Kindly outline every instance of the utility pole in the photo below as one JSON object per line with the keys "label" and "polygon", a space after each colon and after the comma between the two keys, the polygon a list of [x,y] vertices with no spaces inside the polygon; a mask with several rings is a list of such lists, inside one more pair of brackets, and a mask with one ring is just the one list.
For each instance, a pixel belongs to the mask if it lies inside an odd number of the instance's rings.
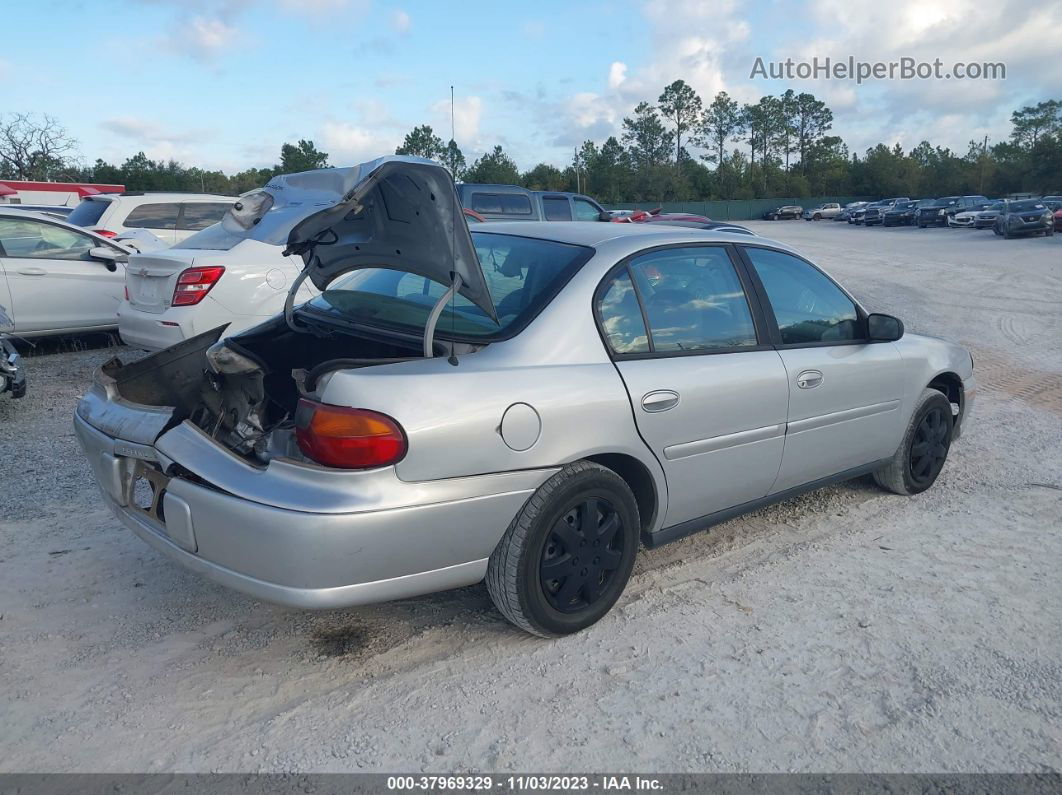
{"label": "utility pole", "polygon": [[984,196],[984,172],[987,159],[987,145],[989,137],[986,133],[984,140],[981,164],[979,186],[979,193]]}

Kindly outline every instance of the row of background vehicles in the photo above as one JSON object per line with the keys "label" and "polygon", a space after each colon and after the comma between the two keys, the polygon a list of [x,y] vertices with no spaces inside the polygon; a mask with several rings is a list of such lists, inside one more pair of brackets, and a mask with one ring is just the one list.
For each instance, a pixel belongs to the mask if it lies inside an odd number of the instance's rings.
{"label": "row of background vehicles", "polygon": [[1048,195],[1040,198],[1000,199],[992,200],[980,195],[914,199],[906,197],[889,198],[873,202],[853,202],[841,207],[836,204],[826,204],[804,212],[803,217],[809,221],[830,219],[856,225],[889,227],[893,226],[942,227],[984,229],[991,228],[998,235],[1006,238],[1031,235],[1051,236],[1062,228],[1062,195]]}
{"label": "row of background vehicles", "polygon": [[[25,393],[25,379],[18,353],[7,339],[110,331],[117,328],[124,342],[152,352],[228,323],[227,333],[235,334],[281,312],[287,293],[304,268],[300,256],[284,254],[283,247],[238,235],[232,220],[221,222],[239,198],[208,194],[128,192],[122,186],[33,183],[30,190],[15,191],[7,181],[0,196],[0,306],[4,311],[0,391],[19,396]],[[662,212],[658,209],[611,213],[587,195],[531,190],[511,185],[460,184],[457,191],[468,224],[501,221],[586,221],[687,227],[752,235],[746,227],[697,215]],[[293,299],[300,304],[318,294],[311,282],[303,281]]]}

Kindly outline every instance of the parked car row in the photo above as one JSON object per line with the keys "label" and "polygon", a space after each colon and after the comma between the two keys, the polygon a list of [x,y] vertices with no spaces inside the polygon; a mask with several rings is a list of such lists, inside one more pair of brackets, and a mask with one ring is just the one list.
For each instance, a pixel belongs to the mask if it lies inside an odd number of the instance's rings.
{"label": "parked car row", "polygon": [[[1057,230],[1062,230],[1062,196],[1046,196],[1040,199],[992,200],[980,195],[968,195],[914,200],[905,197],[886,199],[873,202],[852,202],[832,215],[833,220],[867,226],[916,226],[921,229],[933,226],[945,226],[953,228],[993,229],[996,234],[1008,238],[1017,236],[1040,234],[1050,237]],[[804,213],[805,220],[813,220],[818,209]],[[832,208],[837,205],[822,205]]]}

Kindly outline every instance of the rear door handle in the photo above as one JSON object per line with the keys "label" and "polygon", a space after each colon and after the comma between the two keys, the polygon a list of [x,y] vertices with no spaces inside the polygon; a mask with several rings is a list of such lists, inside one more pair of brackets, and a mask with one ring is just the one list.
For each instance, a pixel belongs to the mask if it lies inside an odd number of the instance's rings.
{"label": "rear door handle", "polygon": [[802,389],[809,389],[819,386],[823,381],[823,375],[820,371],[814,370],[805,370],[798,374],[796,381],[797,386]]}
{"label": "rear door handle", "polygon": [[17,272],[22,275],[33,276],[44,276],[48,273],[45,269],[38,267],[31,267],[30,266],[18,268]]}
{"label": "rear door handle", "polygon": [[643,396],[641,403],[643,410],[652,413],[660,412],[668,410],[678,405],[680,396],[677,392],[670,390],[658,390],[650,392]]}

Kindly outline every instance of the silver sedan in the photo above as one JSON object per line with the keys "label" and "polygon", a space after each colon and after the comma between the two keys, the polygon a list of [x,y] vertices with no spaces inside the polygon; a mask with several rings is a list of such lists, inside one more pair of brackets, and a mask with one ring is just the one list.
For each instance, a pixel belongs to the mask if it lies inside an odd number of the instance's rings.
{"label": "silver sedan", "polygon": [[870,312],[818,267],[786,246],[758,237],[660,225],[593,223],[483,224],[468,232],[446,171],[426,161],[389,157],[354,169],[330,169],[323,184],[304,174],[281,178],[234,207],[226,232],[272,240],[303,257],[321,295],[256,328],[223,340],[221,328],[129,365],[106,364],[78,407],[74,425],[108,504],[132,531],[191,570],[256,597],[298,607],[331,608],[399,598],[482,582],[500,611],[517,626],[543,637],[575,632],[601,619],[622,595],[640,546],[655,547],[795,494],[869,473],[887,490],[913,496],[934,484],[969,412],[975,388],[971,355],[958,345],[905,332],[898,318]]}

